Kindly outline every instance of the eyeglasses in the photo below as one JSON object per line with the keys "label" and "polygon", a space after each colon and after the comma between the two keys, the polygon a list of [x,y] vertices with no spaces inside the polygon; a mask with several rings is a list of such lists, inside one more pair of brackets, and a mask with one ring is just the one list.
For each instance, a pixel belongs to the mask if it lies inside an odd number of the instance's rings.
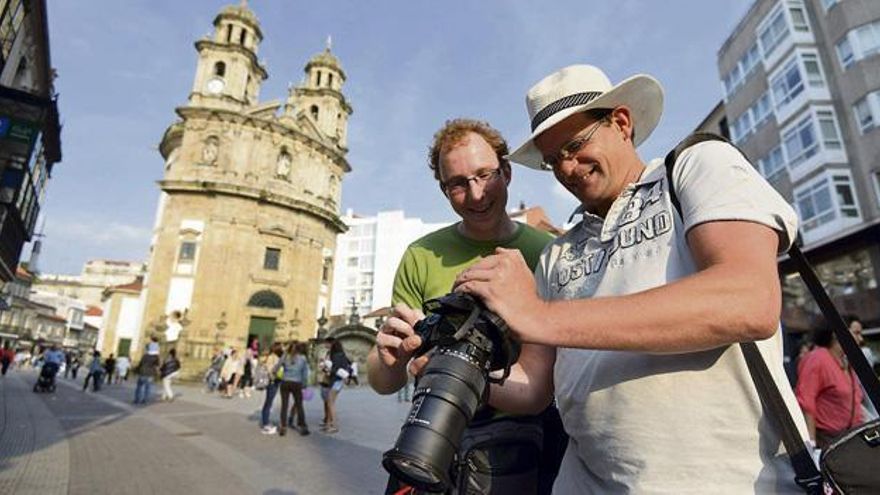
{"label": "eyeglasses", "polygon": [[457,196],[465,194],[468,191],[471,180],[477,185],[483,186],[500,175],[502,169],[498,168],[493,169],[483,170],[476,174],[468,177],[458,177],[445,182],[441,181],[441,186],[448,196]]}
{"label": "eyeglasses", "polygon": [[577,135],[561,147],[558,153],[552,156],[544,157],[542,166],[546,170],[551,170],[558,166],[561,162],[573,158],[590,140],[602,124],[609,121],[609,116],[603,116],[599,120]]}

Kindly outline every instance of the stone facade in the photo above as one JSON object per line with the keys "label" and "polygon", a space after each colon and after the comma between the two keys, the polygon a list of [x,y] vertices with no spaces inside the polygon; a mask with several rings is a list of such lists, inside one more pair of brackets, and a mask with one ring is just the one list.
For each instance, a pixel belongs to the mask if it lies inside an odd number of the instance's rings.
{"label": "stone facade", "polygon": [[140,262],[95,259],[86,262],[80,275],[39,274],[33,285],[33,289],[45,292],[49,292],[81,300],[88,306],[100,307],[102,305],[103,293],[109,287],[131,283],[144,275],[144,263]]}
{"label": "stone facade", "polygon": [[159,145],[165,164],[147,274],[142,295],[144,306],[140,342],[157,333],[180,349],[186,376],[202,372],[214,347],[229,346],[241,349],[256,337],[264,347],[271,341],[304,340],[315,337],[316,320],[328,304],[330,264],[337,234],[346,229],[339,216],[342,175],[351,170],[346,158],[345,130],[351,109],[341,91],[345,75],[329,47],[306,64],[304,84],[290,88],[286,101],[258,102],[260,83],[269,75],[255,56],[262,36],[256,16],[244,5],[226,7],[214,20],[215,35],[195,43],[199,56],[193,88],[187,105],[177,109],[179,120],[169,127]]}

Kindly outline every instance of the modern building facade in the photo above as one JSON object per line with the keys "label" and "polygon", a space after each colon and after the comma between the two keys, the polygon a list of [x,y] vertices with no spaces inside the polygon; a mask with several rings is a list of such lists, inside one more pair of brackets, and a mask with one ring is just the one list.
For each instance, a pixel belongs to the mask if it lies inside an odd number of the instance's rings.
{"label": "modern building facade", "polygon": [[0,0],[0,285],[13,281],[23,245],[32,239],[36,222],[43,202],[47,181],[55,164],[61,160],[60,129],[56,95],[53,87],[54,71],[51,66],[46,6],[46,0]]}
{"label": "modern building facade", "polygon": [[352,109],[341,90],[347,76],[329,46],[307,62],[302,84],[290,88],[286,99],[260,102],[260,86],[269,74],[257,57],[263,36],[257,16],[244,4],[226,7],[214,18],[214,34],[195,42],[197,54],[194,82],[187,103],[176,110],[179,119],[166,130],[159,147],[165,165],[142,298],[144,307],[141,329],[144,338],[157,333],[180,348],[185,368],[201,370],[216,346],[243,347],[256,338],[264,346],[277,338],[307,340],[315,335],[320,308],[329,304],[331,263],[337,235],[347,229],[339,215],[342,177],[348,171],[346,129]]}
{"label": "modern building facade", "polygon": [[31,302],[54,309],[55,316],[66,321],[65,330],[61,344],[66,348],[78,349],[82,352],[90,352],[94,347],[97,340],[97,332],[87,331],[85,321],[86,305],[81,301],[77,299],[52,293],[31,290],[29,296]]}
{"label": "modern building facade", "polygon": [[6,284],[0,314],[0,348],[9,345],[15,349],[29,349],[36,344],[57,345],[62,347],[67,331],[67,321],[64,317],[57,315],[55,307],[35,301],[30,299],[31,285],[34,278],[33,274],[20,267],[16,271],[16,275],[14,279]]}
{"label": "modern building facade", "polygon": [[375,310],[390,306],[395,273],[401,258],[408,245],[425,234],[449,225],[449,223],[426,223],[418,218],[407,218],[402,210],[383,211],[372,217],[358,216],[350,210],[341,218],[348,227],[348,231],[337,236],[330,315],[350,315],[355,305],[357,314],[364,316]]}
{"label": "modern building facade", "polygon": [[[861,317],[869,327],[880,325],[880,292],[876,283],[880,277],[880,89],[880,2],[853,0],[756,0],[718,52],[718,67],[725,99],[704,121],[702,128],[722,132],[729,127],[729,137],[741,148],[773,186],[793,205],[799,216],[803,250],[816,267],[820,277],[842,311]],[[788,260],[783,260],[784,325],[791,330],[807,330],[819,324],[819,312]]]}

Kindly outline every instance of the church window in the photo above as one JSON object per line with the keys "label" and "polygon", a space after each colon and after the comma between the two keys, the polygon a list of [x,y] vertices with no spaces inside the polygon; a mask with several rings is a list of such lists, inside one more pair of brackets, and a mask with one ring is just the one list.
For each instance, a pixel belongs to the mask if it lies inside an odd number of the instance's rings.
{"label": "church window", "polygon": [[322,283],[327,284],[330,282],[330,277],[332,273],[332,258],[325,258],[322,269]]}
{"label": "church window", "polygon": [[312,116],[315,121],[317,121],[319,116],[319,109],[317,105],[312,105],[310,109],[311,113]]}
{"label": "church window", "polygon": [[316,87],[321,85],[322,78],[322,74],[321,71],[317,71]]}
{"label": "church window", "polygon": [[265,251],[264,256],[263,268],[267,270],[273,270],[277,271],[279,268],[279,266],[281,251],[280,249],[276,248],[267,247]]}
{"label": "church window", "polygon": [[334,74],[330,73],[328,75],[328,87],[331,87],[332,89],[333,81],[333,75]]}
{"label": "church window", "polygon": [[240,33],[239,43],[243,46],[245,45],[246,38],[246,34],[247,34],[246,30],[242,29]]}
{"label": "church window", "polygon": [[196,243],[191,241],[185,241],[181,243],[178,259],[179,262],[190,262],[194,261],[196,253]]}
{"label": "church window", "polygon": [[248,302],[248,306],[255,307],[273,309],[284,309],[283,301],[279,295],[270,290],[263,290],[252,295]]}
{"label": "church window", "polygon": [[227,43],[231,43],[233,27],[230,23],[230,25],[227,25],[227,34],[226,41]]}
{"label": "church window", "polygon": [[336,195],[337,191],[338,181],[337,176],[331,175],[328,180],[329,184],[329,195],[332,200],[335,200]]}
{"label": "church window", "polygon": [[214,65],[214,75],[220,77],[224,77],[225,75],[226,65],[224,62],[220,61]]}

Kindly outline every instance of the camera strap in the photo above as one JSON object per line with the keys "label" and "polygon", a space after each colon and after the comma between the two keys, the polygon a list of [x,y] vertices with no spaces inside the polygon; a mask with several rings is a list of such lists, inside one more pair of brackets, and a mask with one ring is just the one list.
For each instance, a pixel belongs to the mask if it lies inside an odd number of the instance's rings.
{"label": "camera strap", "polygon": [[478,305],[474,305],[465,321],[462,324],[456,332],[453,337],[455,340],[459,340],[465,337],[466,335],[472,328],[481,311],[481,309]]}

